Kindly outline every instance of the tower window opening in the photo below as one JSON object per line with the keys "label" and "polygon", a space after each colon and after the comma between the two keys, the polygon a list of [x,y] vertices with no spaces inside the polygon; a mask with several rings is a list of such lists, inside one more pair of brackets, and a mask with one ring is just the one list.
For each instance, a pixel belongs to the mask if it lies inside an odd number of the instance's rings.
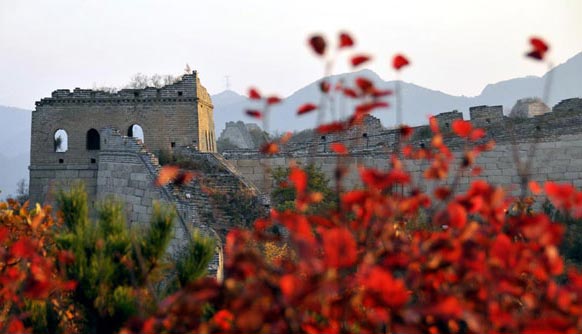
{"label": "tower window opening", "polygon": [[95,129],[90,129],[87,133],[86,142],[86,146],[87,150],[100,150],[100,136],[99,132]]}

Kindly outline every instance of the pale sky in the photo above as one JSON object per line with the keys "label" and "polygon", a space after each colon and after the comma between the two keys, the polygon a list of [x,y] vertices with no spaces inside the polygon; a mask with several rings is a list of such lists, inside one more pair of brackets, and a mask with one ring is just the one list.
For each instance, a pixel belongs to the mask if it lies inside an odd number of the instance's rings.
{"label": "pale sky", "polygon": [[[528,37],[535,35],[546,39],[551,46],[549,56],[557,65],[582,51],[582,0],[397,0],[320,1],[316,0],[279,1],[275,0],[207,0],[0,0],[0,104],[32,109],[35,101],[60,88],[91,88],[95,86],[122,86],[136,73],[181,74],[187,63],[198,72],[203,83],[212,95],[225,90],[225,75],[230,76],[231,89],[244,94],[250,85],[263,91],[286,96],[320,77],[323,72],[322,64],[305,45],[310,33],[321,32],[334,42],[339,31],[350,31],[357,41],[354,51],[373,54],[375,61],[368,66],[386,80],[394,79],[394,73],[389,66],[390,57],[397,52],[405,53],[413,63],[401,76],[403,80],[451,94],[472,96],[479,94],[486,84],[526,75],[543,75],[546,67],[522,57],[528,48]],[[337,62],[335,73],[346,72],[347,54]]]}

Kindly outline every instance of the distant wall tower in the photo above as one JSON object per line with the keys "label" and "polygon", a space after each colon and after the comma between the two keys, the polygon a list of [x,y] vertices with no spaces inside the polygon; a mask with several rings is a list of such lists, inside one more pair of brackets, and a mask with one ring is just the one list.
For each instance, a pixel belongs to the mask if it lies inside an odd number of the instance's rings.
{"label": "distant wall tower", "polygon": [[30,195],[33,202],[51,202],[50,190],[57,186],[67,186],[77,180],[83,181],[87,188],[90,198],[95,198],[97,186],[97,173],[102,129],[111,127],[128,136],[137,136],[137,132],[143,132],[143,142],[150,152],[172,151],[175,147],[190,146],[202,152],[216,152],[216,142],[212,100],[207,91],[201,84],[196,71],[191,74],[186,74],[176,83],[159,88],[150,87],[143,89],[124,89],[116,93],[81,89],[77,88],[71,92],[67,89],[54,91],[51,97],[36,102],[36,108],[32,113],[30,175]]}

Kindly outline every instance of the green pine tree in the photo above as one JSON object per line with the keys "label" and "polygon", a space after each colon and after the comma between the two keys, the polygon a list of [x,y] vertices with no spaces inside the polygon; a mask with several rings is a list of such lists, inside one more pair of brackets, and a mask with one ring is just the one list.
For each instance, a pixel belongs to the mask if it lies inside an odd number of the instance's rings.
{"label": "green pine tree", "polygon": [[[149,226],[145,228],[129,228],[125,220],[125,214],[121,204],[112,200],[107,200],[97,206],[98,218],[96,222],[90,221],[86,193],[80,185],[66,192],[61,190],[56,198],[65,229],[57,234],[57,244],[59,248],[69,251],[74,255],[74,262],[67,266],[67,278],[78,282],[77,288],[69,296],[70,301],[81,316],[79,326],[84,333],[116,333],[131,316],[146,316],[155,310],[157,302],[167,294],[195,279],[205,275],[207,266],[214,253],[214,240],[198,235],[181,251],[177,260],[173,262],[166,253],[173,234],[173,222],[176,217],[175,209],[171,206],[156,204]],[[162,290],[153,289],[155,285],[170,287]]]}

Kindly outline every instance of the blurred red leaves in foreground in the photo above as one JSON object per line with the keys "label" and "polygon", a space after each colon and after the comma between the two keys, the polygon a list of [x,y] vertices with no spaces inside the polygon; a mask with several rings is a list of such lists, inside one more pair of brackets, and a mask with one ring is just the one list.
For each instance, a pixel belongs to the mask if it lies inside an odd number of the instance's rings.
{"label": "blurred red leaves in foreground", "polygon": [[353,56],[350,60],[352,67],[356,67],[369,61],[370,61],[371,57],[367,55],[355,55],[357,56]]}
{"label": "blurred red leaves in foreground", "polygon": [[196,175],[192,171],[181,170],[178,166],[172,165],[164,165],[160,170],[156,179],[154,183],[157,186],[164,186],[170,183],[178,186],[187,185],[193,180]]}
{"label": "blurred red leaves in foreground", "polygon": [[326,48],[326,43],[323,37],[319,35],[313,35],[309,40],[309,44],[314,52],[318,55],[320,56],[324,55]]}
{"label": "blurred red leaves in foreground", "polygon": [[354,46],[355,43],[353,39],[350,34],[346,32],[342,32],[339,36],[339,48],[345,48],[349,47]]}
{"label": "blurred red leaves in foreground", "polygon": [[75,289],[77,283],[63,280],[62,266],[74,260],[66,252],[57,250],[52,239],[54,228],[58,227],[51,215],[51,208],[38,206],[29,212],[28,203],[21,205],[13,199],[6,202],[0,202],[0,304],[2,308],[0,315],[0,333],[25,333],[30,330],[25,327],[24,322],[28,316],[26,309],[28,303],[51,299],[56,300],[68,291]]}
{"label": "blurred red leaves in foreground", "polygon": [[343,143],[335,142],[330,145],[330,149],[334,152],[341,155],[345,155],[349,154],[349,152],[347,148]]}
{"label": "blurred red leaves in foreground", "polygon": [[317,105],[316,105],[312,103],[308,103],[301,105],[298,109],[297,114],[300,115],[308,113],[317,109]]}
{"label": "blurred red leaves in foreground", "polygon": [[[210,278],[196,282],[174,295],[159,309],[157,314],[143,322],[141,333],[214,332],[405,333],[577,333],[581,331],[582,303],[582,274],[576,269],[565,264],[558,250],[564,231],[561,225],[551,221],[546,215],[525,210],[511,211],[516,201],[502,189],[481,180],[472,180],[464,193],[443,182],[453,173],[481,167],[475,165],[479,154],[492,148],[492,143],[479,143],[486,132],[463,120],[452,122],[453,133],[467,142],[459,161],[446,145],[436,119],[432,117],[429,121],[433,136],[429,147],[415,148],[405,142],[412,134],[412,128],[404,126],[400,129],[404,146],[403,153],[407,160],[418,160],[425,165],[424,180],[414,180],[397,153],[388,156],[391,168],[384,170],[360,167],[363,188],[340,193],[338,207],[329,211],[312,213],[308,209],[318,198],[308,191],[308,174],[297,165],[292,166],[288,181],[296,193],[295,210],[272,211],[270,216],[257,221],[255,230],[235,230],[229,233],[226,243],[225,281],[219,283]],[[528,185],[535,194],[545,193],[556,207],[576,217],[582,217],[582,193],[570,185],[546,182],[543,188],[535,183]],[[335,121],[318,127],[320,134],[344,130],[356,125],[350,122],[368,104],[359,104],[348,121]],[[274,241],[288,245],[288,253],[274,260],[267,260],[258,245]],[[367,95],[374,85],[364,79],[356,79],[356,94]],[[429,182],[436,181],[434,192],[426,193],[413,182]],[[339,155],[349,154],[343,143],[331,143],[330,150]],[[271,232],[274,227],[285,227],[286,237]],[[208,318],[204,305],[211,305],[215,312]],[[472,178],[472,172],[462,177]]]}
{"label": "blurred red leaves in foreground", "polygon": [[[395,333],[581,333],[582,326],[582,275],[578,269],[566,266],[558,250],[564,231],[562,225],[552,222],[546,215],[529,210],[533,199],[514,199],[502,189],[481,180],[471,180],[482,168],[476,164],[479,154],[495,147],[492,142],[481,143],[486,131],[462,120],[453,121],[452,133],[465,141],[464,151],[457,158],[446,145],[436,118],[429,118],[432,139],[428,147],[417,148],[407,143],[414,130],[404,125],[400,129],[402,151],[387,156],[391,167],[386,170],[360,167],[362,188],[339,193],[337,209],[314,213],[307,208],[315,202],[308,189],[308,175],[297,165],[292,165],[289,180],[296,193],[296,208],[280,212],[273,209],[270,216],[257,221],[255,230],[234,230],[227,236],[225,281],[219,283],[212,279],[197,282],[173,296],[154,316],[146,320],[142,329],[145,333],[195,332],[199,333],[222,332]],[[351,116],[319,125],[316,132],[323,134],[343,131],[359,125],[362,117],[377,108],[385,108],[389,104],[377,98],[390,95],[392,91],[376,89],[373,82],[363,77],[356,77],[351,88],[342,82],[335,85],[334,92],[358,101]],[[546,195],[557,208],[577,217],[582,217],[582,193],[570,185],[546,182],[543,187],[532,181],[528,185],[535,195]],[[287,245],[287,255],[268,261],[257,245],[274,241]],[[406,170],[404,158],[409,162],[415,160],[424,166],[424,179],[416,179]],[[326,48],[325,39],[317,34],[308,41],[316,55],[324,55]],[[468,179],[466,190],[462,191],[445,181],[455,175]],[[393,58],[392,67],[398,71],[411,63],[400,53]],[[548,48],[542,40],[532,39],[532,47],[542,58]],[[335,142],[330,145],[331,151],[341,156],[350,153],[343,143]],[[339,48],[353,46],[351,35],[340,34]],[[315,104],[305,104],[298,109],[299,115],[315,110]],[[279,152],[274,141],[261,149],[266,153]],[[286,237],[271,232],[274,227],[285,227]],[[204,305],[211,305],[215,312],[210,318],[205,314]],[[424,192],[419,184],[431,182],[433,191]],[[329,84],[324,79],[321,92],[330,93]],[[367,60],[355,57],[351,60],[355,66]]]}
{"label": "blurred red leaves in foreground", "polygon": [[[355,332],[366,333],[536,333],[579,333],[582,313],[582,276],[576,268],[568,268],[557,251],[564,229],[543,214],[519,212],[509,216],[508,211],[514,200],[501,189],[481,180],[474,180],[464,193],[443,185],[437,188],[433,197],[416,188],[399,158],[395,155],[390,157],[393,168],[387,170],[361,168],[361,177],[365,187],[340,194],[339,208],[319,213],[308,213],[305,207],[311,205],[307,187],[308,175],[298,166],[292,166],[289,179],[297,194],[297,210],[273,211],[269,217],[257,221],[255,231],[235,230],[228,235],[226,246],[226,279],[221,283],[208,279],[196,282],[175,295],[141,328],[143,333],[202,332],[292,332],[325,333]],[[543,188],[554,205],[574,214],[582,212],[582,193],[571,186],[547,182]],[[452,169],[447,166],[456,160],[440,139],[418,156],[411,148],[411,156],[427,162],[430,170],[435,163],[448,165],[440,171],[446,176]],[[288,254],[273,261],[267,260],[257,245],[278,240],[289,246]],[[464,123],[457,123],[453,131],[460,137],[469,139],[475,130]],[[284,226],[288,233],[287,239],[269,232],[273,226]],[[217,311],[209,318],[205,316],[204,305],[211,305]],[[332,151],[344,154],[348,150],[338,144]],[[419,221],[425,221],[426,228],[414,228]],[[468,151],[479,154],[480,150],[469,147]],[[442,135],[435,129],[434,137]]]}
{"label": "blurred red leaves in foreground", "polygon": [[547,43],[542,39],[538,37],[531,37],[529,41],[530,44],[532,48],[532,50],[525,55],[536,60],[540,61],[544,60],[546,54],[549,50],[549,47]]}
{"label": "blurred red leaves in foreground", "polygon": [[410,63],[408,59],[403,55],[402,54],[398,54],[394,56],[392,62],[392,66],[394,69],[398,71],[404,67],[409,65]]}

